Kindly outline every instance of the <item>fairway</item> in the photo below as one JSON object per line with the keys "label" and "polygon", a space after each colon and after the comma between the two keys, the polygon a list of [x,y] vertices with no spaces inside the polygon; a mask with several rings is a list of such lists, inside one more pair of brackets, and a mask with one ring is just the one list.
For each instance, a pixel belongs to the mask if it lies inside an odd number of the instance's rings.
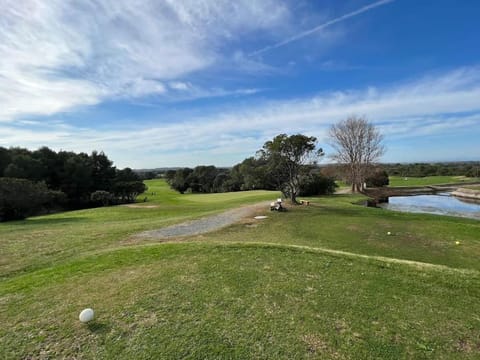
{"label": "fairway", "polygon": [[424,186],[435,185],[458,184],[473,182],[476,182],[480,181],[480,178],[471,178],[463,176],[437,176],[415,177],[407,177],[393,176],[389,176],[389,187],[408,186]]}
{"label": "fairway", "polygon": [[[46,358],[129,359],[133,358],[244,359],[401,359],[424,358],[447,359],[477,359],[480,355],[480,221],[423,214],[399,213],[353,205],[363,197],[354,195],[339,195],[309,198],[311,205],[294,207],[283,213],[264,211],[265,220],[247,219],[214,232],[161,243],[149,238],[131,241],[133,234],[219,213],[243,205],[272,200],[280,196],[277,192],[257,191],[204,195],[175,193],[161,180],[147,181],[148,190],[134,207],[120,206],[61,213],[0,225],[0,320],[1,358]],[[78,313],[88,306],[96,311],[96,320],[88,325],[78,322]]]}

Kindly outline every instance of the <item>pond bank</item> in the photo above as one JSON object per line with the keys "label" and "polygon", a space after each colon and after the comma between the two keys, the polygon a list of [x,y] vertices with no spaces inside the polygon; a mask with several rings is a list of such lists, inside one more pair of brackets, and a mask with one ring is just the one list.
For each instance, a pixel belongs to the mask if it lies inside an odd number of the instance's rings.
{"label": "pond bank", "polygon": [[457,197],[474,200],[479,200],[480,202],[480,190],[473,189],[462,187],[461,187],[456,189],[456,190],[452,192],[452,195]]}
{"label": "pond bank", "polygon": [[[468,197],[472,196],[472,192],[478,193],[478,197],[475,199],[480,199],[480,191],[461,187],[466,185],[464,182],[459,184],[432,185],[430,186],[404,187],[393,187],[371,188],[364,189],[364,194],[373,199],[376,203],[387,202],[389,197],[400,196],[431,195],[441,192],[456,192],[461,189],[462,191]],[[478,182],[469,184],[467,185],[478,185]],[[462,190],[468,190],[466,193]]]}

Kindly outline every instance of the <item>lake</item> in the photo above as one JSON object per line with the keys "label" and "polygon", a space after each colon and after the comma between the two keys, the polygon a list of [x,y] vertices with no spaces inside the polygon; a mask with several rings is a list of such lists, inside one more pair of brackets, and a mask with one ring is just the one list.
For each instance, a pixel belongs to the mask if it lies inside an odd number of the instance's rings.
{"label": "lake", "polygon": [[379,204],[379,207],[386,209],[406,212],[425,213],[465,217],[472,218],[480,220],[480,202],[476,202],[467,200],[462,200],[447,193],[441,193],[434,195],[424,195],[406,196],[390,197],[388,203]]}

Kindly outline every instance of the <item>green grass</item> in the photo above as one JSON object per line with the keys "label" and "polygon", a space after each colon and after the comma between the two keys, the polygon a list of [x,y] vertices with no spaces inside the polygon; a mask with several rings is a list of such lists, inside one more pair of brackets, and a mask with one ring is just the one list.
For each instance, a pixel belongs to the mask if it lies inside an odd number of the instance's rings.
{"label": "green grass", "polygon": [[[213,233],[194,237],[187,242],[157,243],[151,240],[133,244],[125,241],[133,233],[216,212],[232,207],[278,197],[277,193],[257,192],[205,195],[179,195],[170,191],[162,181],[149,182],[148,202],[140,205],[159,205],[144,209],[120,207],[79,211],[35,218],[23,222],[0,224],[0,240],[3,277],[0,281],[0,358],[68,358],[149,359],[154,358],[227,359],[476,359],[480,357],[480,221],[428,215],[400,213],[351,205],[361,197],[345,195],[311,198],[312,205],[296,207],[285,213],[266,212],[267,219],[260,221],[251,219]],[[87,306],[96,310],[96,320],[87,326],[78,322],[78,313]]]}
{"label": "green grass", "polygon": [[252,191],[211,195],[210,201],[207,195],[188,194],[182,195],[171,190],[163,180],[147,180],[148,192],[138,198],[143,200],[146,196],[149,201],[137,203],[138,207],[118,206],[67,212],[46,216],[35,217],[22,221],[0,223],[0,278],[24,271],[29,271],[46,266],[50,266],[59,261],[68,261],[75,257],[121,245],[133,234],[143,230],[154,229],[206,215],[216,213],[245,204],[271,200],[278,197],[280,193],[269,191]]}
{"label": "green grass", "polygon": [[462,176],[438,176],[416,177],[411,177],[389,176],[389,182],[390,182],[389,186],[393,187],[404,186],[427,186],[431,185],[454,184],[468,182],[480,181],[480,179],[476,178],[470,178]]}

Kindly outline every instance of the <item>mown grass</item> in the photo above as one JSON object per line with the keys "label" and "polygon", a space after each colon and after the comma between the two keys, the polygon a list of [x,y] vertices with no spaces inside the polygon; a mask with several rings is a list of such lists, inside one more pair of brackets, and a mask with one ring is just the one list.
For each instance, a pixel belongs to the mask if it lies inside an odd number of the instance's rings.
{"label": "mown grass", "polygon": [[[260,221],[251,219],[210,234],[194,237],[187,242],[156,243],[153,239],[132,245],[124,240],[132,233],[215,212],[231,207],[277,197],[276,193],[259,192],[210,195],[178,195],[168,190],[162,181],[149,183],[149,201],[139,206],[158,204],[158,208],[119,208],[96,209],[35,218],[23,222],[0,225],[0,246],[9,250],[4,276],[0,281],[0,358],[100,358],[117,359],[186,358],[351,359],[477,359],[480,355],[480,221],[428,215],[399,213],[353,205],[361,197],[344,195],[311,199],[312,205],[292,208],[286,213],[265,212],[268,218]],[[96,310],[96,320],[87,326],[78,322],[78,313],[87,306]],[[61,249],[58,254],[47,254],[53,244]],[[84,243],[93,232],[98,237]]]}
{"label": "mown grass", "polygon": [[449,184],[466,183],[471,182],[480,181],[480,178],[471,178],[463,176],[438,176],[416,177],[411,177],[389,176],[389,186],[393,187],[402,186],[423,186],[436,185]]}
{"label": "mown grass", "polygon": [[[211,235],[209,239],[233,241],[263,241],[271,243],[303,245],[318,248],[324,248],[366,255],[379,256],[437,264],[459,268],[468,268],[480,270],[480,222],[477,220],[425,214],[413,214],[391,211],[378,208],[368,208],[353,204],[361,197],[348,195],[335,195],[330,197],[310,198],[311,205],[298,207],[287,213],[269,213],[270,218],[265,221],[252,220],[246,224],[238,224]],[[456,241],[460,241],[460,245],[456,245]]]}
{"label": "mown grass", "polygon": [[171,190],[163,180],[146,181],[149,188],[146,194],[142,194],[139,199],[149,198],[147,202],[138,202],[135,207],[125,206],[118,206],[66,212],[47,216],[33,217],[26,220],[0,224],[0,278],[18,272],[33,270],[43,266],[49,266],[59,261],[66,261],[86,253],[118,246],[131,235],[143,230],[153,229],[215,213],[245,204],[271,200],[278,197],[280,193],[269,191],[252,191],[211,195],[211,201],[204,200],[209,196],[192,194],[181,195]]}

